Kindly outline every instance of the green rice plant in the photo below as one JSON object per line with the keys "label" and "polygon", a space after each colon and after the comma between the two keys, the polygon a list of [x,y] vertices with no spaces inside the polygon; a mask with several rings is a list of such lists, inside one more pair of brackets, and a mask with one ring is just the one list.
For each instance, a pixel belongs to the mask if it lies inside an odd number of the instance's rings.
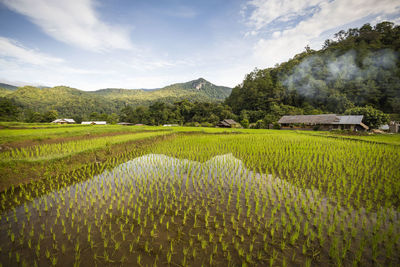
{"label": "green rice plant", "polygon": [[167,263],[170,264],[171,264],[172,252],[169,251],[167,254]]}
{"label": "green rice plant", "polygon": [[47,259],[50,259],[50,251],[47,249],[46,248],[45,255]]}
{"label": "green rice plant", "polygon": [[120,249],[121,243],[117,241],[116,241],[114,245],[114,250],[117,251]]}
{"label": "green rice plant", "polygon": [[196,259],[197,252],[195,247],[193,247],[192,252],[192,258],[195,259]]}
{"label": "green rice plant", "polygon": [[310,258],[307,258],[305,262],[305,266],[307,267],[311,267],[312,262]]}
{"label": "green rice plant", "polygon": [[57,264],[57,259],[58,261],[57,257],[53,256],[51,259],[52,266],[56,266]]}
{"label": "green rice plant", "polygon": [[272,267],[278,256],[278,254],[275,250],[274,248],[271,258],[269,260],[269,266]]}

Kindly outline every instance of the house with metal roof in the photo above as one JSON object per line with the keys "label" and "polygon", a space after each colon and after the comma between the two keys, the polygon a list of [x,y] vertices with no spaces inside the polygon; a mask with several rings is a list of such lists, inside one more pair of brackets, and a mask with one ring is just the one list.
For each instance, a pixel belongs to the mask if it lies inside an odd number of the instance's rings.
{"label": "house with metal roof", "polygon": [[64,118],[62,119],[57,119],[53,121],[52,122],[52,123],[63,124],[73,124],[77,123],[73,120],[75,119],[68,119]]}
{"label": "house with metal roof", "polygon": [[363,115],[348,115],[342,116],[334,114],[323,114],[319,115],[299,115],[283,116],[278,122],[284,130],[286,128],[294,129],[301,129],[328,130],[342,130],[361,131],[370,129],[363,122],[362,124]]}
{"label": "house with metal roof", "polygon": [[217,127],[228,128],[237,128],[241,127],[241,125],[232,119],[225,119],[221,121],[217,124]]}
{"label": "house with metal roof", "polygon": [[106,121],[82,121],[82,123],[80,124],[85,125],[105,125],[107,124]]}

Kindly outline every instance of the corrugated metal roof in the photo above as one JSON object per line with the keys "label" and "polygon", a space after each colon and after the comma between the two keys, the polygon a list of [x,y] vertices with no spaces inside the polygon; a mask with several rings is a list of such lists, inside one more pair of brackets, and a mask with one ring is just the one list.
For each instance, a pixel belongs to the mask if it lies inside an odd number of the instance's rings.
{"label": "corrugated metal roof", "polygon": [[80,124],[88,125],[92,124],[99,125],[106,125],[106,121],[84,121]]}
{"label": "corrugated metal roof", "polygon": [[336,119],[336,114],[323,114],[321,115],[301,115],[283,116],[278,122],[278,123],[283,124],[300,123],[309,124],[332,124]]}
{"label": "corrugated metal roof", "polygon": [[378,128],[381,130],[389,130],[390,128],[388,124],[383,124],[385,125],[382,125]]}
{"label": "corrugated metal roof", "polygon": [[335,122],[332,123],[334,124],[338,124],[342,125],[344,124],[357,125],[361,123],[363,118],[363,115],[349,115],[345,116],[337,116],[339,119],[339,121]]}
{"label": "corrugated metal roof", "polygon": [[232,119],[224,119],[224,123],[225,122],[231,125],[233,124],[237,124],[237,122]]}
{"label": "corrugated metal roof", "polygon": [[361,125],[363,117],[363,115],[356,115],[338,116],[335,114],[324,114],[320,115],[303,115],[283,116],[277,123],[284,124],[288,124],[301,123],[314,125],[315,124],[323,124],[346,125]]}
{"label": "corrugated metal roof", "polygon": [[51,122],[53,123],[66,122],[71,123],[75,123],[74,119],[67,119],[63,118],[65,119],[57,119]]}
{"label": "corrugated metal roof", "polygon": [[230,124],[224,121],[220,121],[218,124],[218,125],[222,125],[228,127],[230,127]]}

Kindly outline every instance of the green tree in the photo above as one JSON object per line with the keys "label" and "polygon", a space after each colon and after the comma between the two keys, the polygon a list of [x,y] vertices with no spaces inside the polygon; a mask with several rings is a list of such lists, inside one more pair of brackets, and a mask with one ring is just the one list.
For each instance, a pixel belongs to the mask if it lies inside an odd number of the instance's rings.
{"label": "green tree", "polygon": [[265,128],[269,128],[269,124],[273,124],[274,122],[278,121],[280,117],[273,114],[269,114],[265,115],[265,116],[263,120],[264,126]]}
{"label": "green tree", "polygon": [[89,119],[94,121],[99,120],[99,118],[100,116],[98,112],[92,112],[89,117]]}
{"label": "green tree", "polygon": [[249,120],[249,111],[244,109],[240,111],[240,115],[239,118],[241,121],[245,119]]}
{"label": "green tree", "polygon": [[13,100],[2,97],[0,97],[0,121],[15,121],[17,120],[20,113],[20,109],[18,105]]}
{"label": "green tree", "polygon": [[80,124],[83,120],[82,116],[78,115],[77,115],[73,117],[74,121],[78,124]]}
{"label": "green tree", "polygon": [[116,124],[118,121],[119,117],[116,113],[112,113],[112,114],[108,116],[107,123],[112,124]]}
{"label": "green tree", "polygon": [[46,112],[45,112],[42,117],[42,122],[51,122],[57,119],[58,117],[58,112],[55,110],[50,110]]}
{"label": "green tree", "polygon": [[240,121],[240,125],[241,124],[243,128],[248,128],[249,126],[249,120],[248,119],[244,119]]}
{"label": "green tree", "polygon": [[34,112],[30,111],[27,116],[27,117],[26,121],[31,123],[38,122],[42,122],[43,118],[42,114],[38,112]]}
{"label": "green tree", "polygon": [[368,127],[373,128],[379,128],[380,126],[389,122],[389,115],[385,114],[381,111],[374,108],[370,106],[365,106],[367,107],[357,107],[346,110],[345,113],[347,115],[363,115],[363,123],[365,123]]}
{"label": "green tree", "polygon": [[109,115],[106,113],[102,113],[98,115],[97,120],[103,121],[107,121],[107,123],[109,119]]}
{"label": "green tree", "polygon": [[220,119],[217,115],[213,114],[212,113],[208,120],[208,122],[215,126],[220,120]]}
{"label": "green tree", "polygon": [[262,120],[257,120],[254,127],[256,129],[260,129],[264,128],[264,121]]}
{"label": "green tree", "polygon": [[342,113],[346,110],[354,107],[354,104],[350,101],[347,98],[345,94],[339,93],[334,93],[327,98],[327,104],[326,106],[328,111],[336,113]]}
{"label": "green tree", "polygon": [[237,117],[232,111],[228,109],[224,109],[224,111],[223,109],[220,115],[220,118],[221,120],[226,119],[231,119],[236,120],[237,118]]}

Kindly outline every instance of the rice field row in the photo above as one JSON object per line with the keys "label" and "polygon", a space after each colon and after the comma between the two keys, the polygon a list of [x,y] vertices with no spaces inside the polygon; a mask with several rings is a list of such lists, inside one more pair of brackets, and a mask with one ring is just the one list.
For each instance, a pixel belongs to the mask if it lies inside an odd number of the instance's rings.
{"label": "rice field row", "polygon": [[139,132],[141,133],[136,133],[106,137],[102,137],[86,140],[81,140],[49,144],[38,145],[30,147],[10,150],[11,151],[0,152],[0,161],[11,161],[15,160],[34,161],[53,159],[61,158],[86,151],[102,148],[125,142],[158,136],[168,134],[165,132]]}
{"label": "rice field row", "polygon": [[285,180],[296,186],[306,189],[317,189],[344,206],[363,207],[370,211],[380,206],[389,207],[394,207],[400,211],[400,148],[395,146],[362,142],[351,140],[346,140],[312,136],[287,132],[283,135],[275,134],[271,135],[259,134],[216,136],[198,136],[194,139],[190,136],[184,136],[170,142],[159,144],[152,152],[203,162],[214,156],[231,152],[236,157],[242,160],[248,168],[258,172],[268,173]]}
{"label": "rice field row", "polygon": [[51,128],[38,129],[34,128],[30,128],[12,129],[14,128],[0,130],[0,144],[8,143],[17,142],[28,140],[33,141],[41,141],[50,139],[55,138],[70,137],[75,136],[82,136],[88,134],[94,135],[99,134],[125,131],[126,132],[134,132],[143,130],[146,127],[129,127],[117,125],[98,125],[94,126],[90,125],[51,125],[50,124]]}

